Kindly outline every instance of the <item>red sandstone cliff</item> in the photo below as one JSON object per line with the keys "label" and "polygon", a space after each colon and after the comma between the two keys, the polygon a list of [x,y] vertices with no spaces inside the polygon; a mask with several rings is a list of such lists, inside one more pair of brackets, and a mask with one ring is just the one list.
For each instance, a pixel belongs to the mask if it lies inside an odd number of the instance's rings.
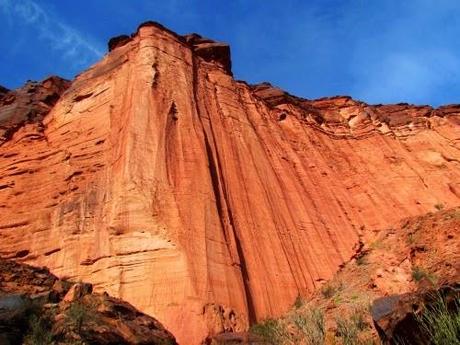
{"label": "red sandstone cliff", "polygon": [[182,344],[199,344],[208,334],[245,329],[250,322],[286,311],[298,294],[307,294],[333,276],[337,268],[353,256],[360,242],[372,237],[372,229],[389,227],[404,217],[426,213],[439,203],[449,206],[460,205],[459,137],[460,106],[432,107],[403,104],[371,106],[344,96],[312,100],[299,99],[267,84],[252,86],[232,78],[228,46],[195,35],[179,36],[157,24],[146,23],[132,36],[121,36],[109,41],[110,53],[70,83],[54,77],[15,91],[0,90],[0,256],[48,267],[58,276],[89,281],[97,289],[122,298],[161,321]]}

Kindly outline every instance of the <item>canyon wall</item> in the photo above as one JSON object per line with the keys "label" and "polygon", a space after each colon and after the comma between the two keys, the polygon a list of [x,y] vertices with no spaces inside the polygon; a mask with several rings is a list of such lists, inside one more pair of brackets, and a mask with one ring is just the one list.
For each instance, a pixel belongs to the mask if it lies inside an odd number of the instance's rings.
{"label": "canyon wall", "polygon": [[437,206],[460,206],[460,106],[431,107],[402,104],[371,106],[344,96],[306,101],[267,84],[251,85],[232,78],[229,46],[193,35],[179,36],[155,23],[144,23],[133,36],[120,36],[110,41],[108,55],[70,82],[55,78],[28,84],[20,90],[0,92],[0,256],[48,267],[61,278],[91,282],[95,289],[123,298],[141,310],[159,319],[176,337],[180,344],[199,344],[208,334],[245,329],[249,323],[287,311],[299,294],[306,295],[330,278],[376,230],[391,226],[404,217],[426,213]]}

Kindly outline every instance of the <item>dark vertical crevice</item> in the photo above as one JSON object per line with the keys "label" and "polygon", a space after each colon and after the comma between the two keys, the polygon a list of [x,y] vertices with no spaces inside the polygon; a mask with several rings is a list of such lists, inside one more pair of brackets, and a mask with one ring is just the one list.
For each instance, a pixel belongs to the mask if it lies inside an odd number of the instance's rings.
{"label": "dark vertical crevice", "polygon": [[[197,91],[198,91],[198,79],[196,62],[196,58],[192,54],[193,84],[193,94],[196,112],[203,131],[206,153],[209,165],[210,175],[218,213],[225,240],[228,245],[229,241],[224,220],[227,216],[229,220],[229,224],[233,232],[237,253],[239,261],[248,312],[248,320],[250,324],[254,323],[256,320],[255,306],[253,301],[250,286],[250,281],[245,258],[240,239],[228,198],[228,195],[225,186],[219,173],[221,165],[218,153],[213,153],[209,138],[202,119],[200,113]],[[211,120],[209,124],[213,141],[215,144]]]}
{"label": "dark vertical crevice", "polygon": [[[216,151],[215,159],[206,133],[205,131],[205,142],[213,188],[215,196],[217,208],[225,239],[228,244],[228,240],[223,221],[226,210],[229,221],[230,228],[233,230],[233,233],[241,271],[242,275],[248,311],[248,318],[250,323],[254,323],[256,320],[256,316],[255,309],[250,288],[250,281],[244,254],[242,247],[241,242],[230,205],[229,201],[227,197],[228,195],[224,184],[219,179],[218,169],[221,165],[218,153]],[[227,207],[224,209],[223,205],[224,203]]]}
{"label": "dark vertical crevice", "polygon": [[219,195],[220,195],[219,186],[219,179],[216,165],[213,158],[212,150],[205,132],[204,138],[209,167],[211,177],[211,181],[216,202],[216,205],[218,213],[221,226],[224,231],[224,237],[227,244],[229,241],[227,234],[225,230],[225,225],[223,220],[224,218],[224,212],[221,201]]}
{"label": "dark vertical crevice", "polygon": [[254,303],[251,292],[250,287],[250,281],[244,254],[239,236],[235,226],[232,212],[230,208],[228,208],[229,221],[234,233],[236,247],[237,251],[240,261],[240,266],[243,278],[243,283],[245,292],[248,311],[248,320],[250,324],[254,324],[256,321],[256,315]]}

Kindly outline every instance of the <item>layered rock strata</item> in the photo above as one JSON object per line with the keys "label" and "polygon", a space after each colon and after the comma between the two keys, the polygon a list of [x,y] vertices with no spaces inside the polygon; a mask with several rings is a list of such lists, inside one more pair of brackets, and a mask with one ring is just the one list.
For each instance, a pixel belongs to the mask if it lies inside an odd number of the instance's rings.
{"label": "layered rock strata", "polygon": [[437,108],[402,105],[371,106],[344,96],[309,101],[295,97],[267,84],[252,86],[231,77],[229,47],[195,35],[179,36],[153,22],[141,25],[135,34],[113,40],[108,55],[70,82],[52,82],[58,89],[51,105],[45,100],[26,104],[46,108],[47,115],[12,117],[10,108],[24,100],[19,96],[5,105],[9,92],[0,99],[0,128],[11,128],[0,144],[0,256],[48,267],[58,276],[92,282],[94,288],[122,298],[161,321],[182,344],[197,344],[210,334],[247,329],[248,323],[285,312],[299,294],[306,295],[332,276],[343,263],[349,260],[372,229],[389,227],[403,217],[425,213],[438,204],[453,206],[460,205],[459,105]]}
{"label": "layered rock strata", "polygon": [[69,281],[60,280],[45,268],[38,268],[6,260],[0,259],[0,343],[5,345],[14,344],[38,344],[47,343],[58,344],[79,344],[108,345],[112,344],[127,345],[141,344],[150,345],[176,345],[174,337],[156,320],[140,312],[128,303],[105,294],[92,294],[92,285],[85,283],[73,283]]}

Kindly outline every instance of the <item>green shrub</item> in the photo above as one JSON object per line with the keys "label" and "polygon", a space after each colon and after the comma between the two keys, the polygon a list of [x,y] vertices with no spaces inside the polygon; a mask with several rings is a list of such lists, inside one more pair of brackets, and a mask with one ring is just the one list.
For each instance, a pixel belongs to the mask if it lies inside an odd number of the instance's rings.
{"label": "green shrub", "polygon": [[325,328],[324,315],[322,311],[318,309],[312,309],[304,313],[298,314],[293,315],[293,322],[296,327],[298,331],[297,340],[308,345],[323,345],[325,340]]}
{"label": "green shrub", "polygon": [[29,322],[29,328],[27,333],[24,339],[24,344],[29,345],[49,345],[53,344],[53,335],[51,331],[51,324],[49,320],[44,317],[36,315],[31,315]]}
{"label": "green shrub", "polygon": [[445,300],[441,295],[437,295],[434,303],[426,308],[422,314],[417,315],[417,319],[422,329],[426,334],[432,344],[437,345],[460,345],[460,299],[456,298],[455,302],[454,311],[450,311]]}
{"label": "green shrub", "polygon": [[89,310],[87,306],[79,302],[75,302],[71,304],[71,305],[66,314],[68,321],[69,325],[74,328],[75,331],[80,332],[82,328],[85,323],[91,321],[94,317],[93,313]]}
{"label": "green shrub", "polygon": [[362,311],[357,311],[352,315],[351,320],[351,321],[353,324],[359,331],[363,331],[369,327],[368,323],[364,320],[364,315]]}
{"label": "green shrub", "polygon": [[358,340],[358,330],[351,321],[346,319],[339,318],[337,319],[336,320],[337,328],[336,335],[342,340],[343,344],[344,345],[353,345],[357,344]]}
{"label": "green shrub", "polygon": [[343,303],[344,301],[343,297],[339,295],[335,295],[332,299],[333,303],[338,306],[339,305]]}
{"label": "green shrub", "polygon": [[412,269],[412,277],[416,282],[420,282],[423,279],[428,279],[430,282],[435,283],[436,281],[436,277],[433,275],[429,273],[424,269],[422,267],[416,266]]}
{"label": "green shrub", "polygon": [[268,319],[266,320],[254,325],[250,329],[250,333],[251,333],[261,338],[265,342],[269,344],[275,345],[279,345],[284,344],[287,338],[289,337],[284,327],[278,320],[274,319]]}
{"label": "green shrub", "polygon": [[330,285],[325,285],[321,290],[321,292],[323,297],[328,299],[332,297],[335,293],[336,291],[334,287]]}
{"label": "green shrub", "polygon": [[304,304],[304,302],[303,298],[299,295],[298,295],[295,300],[293,306],[296,309],[300,309]]}
{"label": "green shrub", "polygon": [[360,333],[370,327],[364,319],[364,312],[358,309],[354,313],[349,319],[345,319],[341,318],[336,319],[337,329],[336,334],[340,339],[344,345],[361,345],[369,343],[369,340],[364,340],[360,339]]}
{"label": "green shrub", "polygon": [[335,285],[329,283],[329,284],[324,285],[321,289],[321,293],[323,297],[328,299],[332,297],[342,290],[343,288],[342,283]]}
{"label": "green shrub", "polygon": [[44,345],[53,344],[52,324],[49,316],[54,314],[50,310],[48,315],[44,312],[43,305],[43,300],[39,299],[32,299],[25,297],[23,300],[23,308],[26,318],[23,322],[27,323],[27,332],[24,334],[23,343],[27,345]]}

